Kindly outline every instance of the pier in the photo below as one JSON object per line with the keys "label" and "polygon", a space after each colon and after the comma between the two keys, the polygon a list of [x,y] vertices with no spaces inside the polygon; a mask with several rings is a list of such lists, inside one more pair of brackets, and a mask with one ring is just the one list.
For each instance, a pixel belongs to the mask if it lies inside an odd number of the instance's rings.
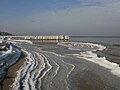
{"label": "pier", "polygon": [[69,36],[67,35],[60,35],[56,36],[0,36],[0,38],[8,38],[18,40],[69,40]]}

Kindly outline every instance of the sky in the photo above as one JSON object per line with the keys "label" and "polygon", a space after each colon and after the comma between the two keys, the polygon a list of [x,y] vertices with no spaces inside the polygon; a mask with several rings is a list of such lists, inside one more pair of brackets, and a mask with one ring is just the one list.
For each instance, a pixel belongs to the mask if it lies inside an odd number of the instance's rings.
{"label": "sky", "polygon": [[0,31],[5,31],[18,35],[69,35],[94,36],[120,36],[120,0],[0,0]]}

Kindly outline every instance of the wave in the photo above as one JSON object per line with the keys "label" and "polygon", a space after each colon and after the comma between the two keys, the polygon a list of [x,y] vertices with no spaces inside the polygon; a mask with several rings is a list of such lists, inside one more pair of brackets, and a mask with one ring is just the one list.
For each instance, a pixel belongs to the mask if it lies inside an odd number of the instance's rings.
{"label": "wave", "polygon": [[120,77],[120,69],[119,64],[108,61],[105,57],[98,57],[97,54],[96,54],[91,51],[87,51],[89,52],[80,53],[80,55],[77,55],[78,58],[82,58],[86,60],[90,61],[99,65],[108,69],[108,71],[109,69],[111,73],[119,77]]}
{"label": "wave", "polygon": [[[73,70],[77,68],[77,65],[71,62],[72,61],[67,61],[68,58],[67,55],[60,55],[54,52],[46,51],[41,51],[43,50],[30,45],[29,47],[27,46],[23,47],[23,51],[27,54],[26,61],[25,61],[23,66],[18,70],[17,75],[13,84],[11,87],[12,90],[42,90],[40,89],[49,90],[55,90],[57,86],[61,90],[65,89],[69,90],[70,83],[68,81],[70,76],[73,71]],[[118,64],[110,62],[104,57],[98,57],[93,51],[106,49],[106,47],[101,45],[91,43],[73,42],[64,42],[56,44],[59,45],[66,47],[71,50],[79,50],[80,52],[80,54],[71,54],[78,58],[83,58],[81,59],[87,60],[94,63],[106,68],[112,72],[112,74],[117,75],[119,78],[120,76],[120,68]],[[82,51],[81,53],[81,49],[85,49],[85,51]],[[23,46],[25,45],[21,45],[21,47]],[[74,61],[74,56],[73,59]],[[66,58],[67,56],[67,60]]]}
{"label": "wave", "polygon": [[69,50],[82,50],[91,51],[92,50],[93,51],[98,50],[102,50],[106,48],[107,47],[97,44],[90,43],[76,42],[63,42],[56,44],[59,45],[63,46],[68,47]]}
{"label": "wave", "polygon": [[[17,73],[17,77],[16,77],[14,82],[12,86],[11,87],[12,90],[16,90],[20,89],[24,90],[28,89],[26,90],[36,90],[41,89],[41,86],[42,80],[41,80],[52,67],[49,63],[49,62],[45,56],[41,54],[40,54],[37,52],[28,52],[28,50],[22,50],[27,54],[26,61],[24,64]],[[48,67],[45,66],[49,65],[48,66]],[[38,86],[35,85],[39,84],[38,85]]]}
{"label": "wave", "polygon": [[[66,90],[70,90],[69,85],[67,81],[67,80],[72,72],[75,68],[75,65],[70,63],[68,63],[61,59],[60,61],[62,62],[67,69],[68,70],[66,76],[65,82],[67,86],[66,85]],[[55,70],[56,74],[55,73],[52,79],[57,75],[59,70],[60,70],[60,67],[63,67],[58,64],[53,60],[54,63],[58,66],[56,72]],[[53,54],[53,55],[61,58],[61,57],[65,57],[65,56],[58,54],[54,52],[50,52],[44,51],[45,52]],[[56,59],[59,60],[59,58]],[[55,57],[54,56],[54,58],[55,58]]]}
{"label": "wave", "polygon": [[[51,86],[53,81],[55,80],[59,77],[59,73],[60,73],[65,76],[62,77],[65,77],[66,85],[68,86],[68,84],[66,80],[74,69],[76,67],[72,64],[68,63],[61,59],[61,57],[65,57],[63,56],[53,52],[41,51],[43,50],[38,51],[33,47],[29,48],[28,46],[28,48],[24,47],[23,52],[25,52],[27,54],[26,61],[25,61],[23,66],[17,71],[17,77],[16,77],[14,82],[12,86],[11,84],[11,89],[14,90],[19,90],[17,89],[24,90],[41,90],[43,87],[43,82],[46,83],[50,83],[45,87],[47,87]],[[43,79],[47,79],[46,78],[50,80],[45,80]],[[63,71],[65,68],[65,72]],[[61,82],[60,80],[59,83]],[[66,88],[68,89],[68,87]],[[32,50],[33,49],[35,50]]]}
{"label": "wave", "polygon": [[[69,76],[74,69],[75,69],[75,65],[74,65],[70,63],[68,63],[63,60],[61,60],[62,62],[72,67],[71,68],[71,69],[67,75],[67,78],[69,78]],[[65,56],[58,54],[54,52],[47,52],[53,54],[56,56],[61,57],[65,57]],[[57,72],[59,70],[60,66],[61,65],[59,65],[54,61],[52,61],[56,64],[57,64],[58,67]],[[48,51],[43,51],[46,52]]]}
{"label": "wave", "polygon": [[77,57],[78,58],[82,58],[82,59],[90,61],[99,65],[103,67],[108,69],[112,74],[117,76],[120,77],[120,69],[119,64],[111,62],[106,59],[106,57],[98,57],[97,54],[93,53],[93,51],[101,50],[101,51],[105,49],[106,49],[106,47],[98,44],[88,43],[74,42],[65,42],[61,43],[58,43],[58,45],[62,45],[63,46],[68,47],[68,49],[76,50],[77,47],[77,50],[81,50],[79,49],[84,47],[85,46],[83,45],[88,46],[93,49],[90,50],[89,48],[89,50],[84,52],[80,52],[80,54],[71,54]]}

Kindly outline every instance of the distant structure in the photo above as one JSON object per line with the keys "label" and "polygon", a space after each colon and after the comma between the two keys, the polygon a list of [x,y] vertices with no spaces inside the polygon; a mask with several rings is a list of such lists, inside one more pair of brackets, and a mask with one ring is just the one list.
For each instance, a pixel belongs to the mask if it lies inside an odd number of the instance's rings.
{"label": "distant structure", "polygon": [[13,35],[11,33],[5,32],[0,31],[0,36],[4,36]]}
{"label": "distant structure", "polygon": [[69,40],[69,36],[67,35],[60,35],[56,36],[0,36],[0,38],[8,38],[18,40]]}

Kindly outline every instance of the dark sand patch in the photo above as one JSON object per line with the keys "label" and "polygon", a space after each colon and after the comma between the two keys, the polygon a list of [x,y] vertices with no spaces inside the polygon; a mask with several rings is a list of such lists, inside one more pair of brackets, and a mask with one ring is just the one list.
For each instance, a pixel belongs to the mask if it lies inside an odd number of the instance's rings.
{"label": "dark sand patch", "polygon": [[71,84],[71,89],[74,90],[119,90],[107,84],[106,83],[105,81],[101,79],[98,75],[90,71],[85,71],[87,72],[81,72],[74,75],[71,79],[72,79]]}

